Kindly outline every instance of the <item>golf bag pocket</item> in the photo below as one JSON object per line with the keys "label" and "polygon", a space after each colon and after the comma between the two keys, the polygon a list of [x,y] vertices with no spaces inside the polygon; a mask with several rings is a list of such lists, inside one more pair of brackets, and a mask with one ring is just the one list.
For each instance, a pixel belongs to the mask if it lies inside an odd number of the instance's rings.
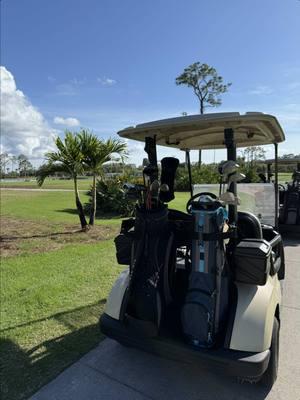
{"label": "golf bag pocket", "polygon": [[211,347],[214,343],[214,331],[215,297],[214,282],[215,278],[212,274],[208,274],[197,272],[192,272],[190,276],[189,286],[181,314],[182,329],[188,343],[201,347]]}
{"label": "golf bag pocket", "polygon": [[132,246],[134,238],[134,234],[133,231],[128,231],[133,228],[134,224],[134,219],[130,218],[132,219],[123,220],[122,223],[121,230],[120,234],[116,237],[114,241],[116,250],[116,254],[117,262],[122,265],[129,265],[131,261],[131,256]]}
{"label": "golf bag pocket", "polygon": [[116,249],[116,256],[118,264],[123,265],[129,265],[131,260],[131,252],[133,240],[133,236],[129,234],[124,234],[120,233],[114,240],[115,245]]}

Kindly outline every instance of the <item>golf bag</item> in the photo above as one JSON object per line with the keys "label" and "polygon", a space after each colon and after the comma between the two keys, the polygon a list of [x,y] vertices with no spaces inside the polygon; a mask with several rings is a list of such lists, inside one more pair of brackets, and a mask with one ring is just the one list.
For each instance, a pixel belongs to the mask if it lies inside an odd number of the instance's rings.
{"label": "golf bag", "polygon": [[172,236],[168,222],[168,211],[166,207],[162,207],[159,209],[147,210],[137,207],[135,223],[133,244],[131,253],[130,274],[130,281],[126,296],[126,313],[131,317],[138,320],[151,322],[151,335],[157,334],[160,325],[162,310],[162,295],[160,292],[160,284],[161,274],[165,265],[167,266],[169,253],[172,246]]}
{"label": "golf bag", "polygon": [[217,200],[206,202],[192,202],[192,214],[194,218],[195,228],[195,233],[192,245],[192,271],[189,278],[189,284],[187,293],[182,310],[181,317],[183,333],[189,343],[201,347],[212,347],[215,343],[221,330],[222,330],[228,306],[228,279],[225,275],[225,252],[223,239],[224,237],[223,231],[224,225],[227,219],[227,212]]}
{"label": "golf bag", "polygon": [[282,217],[281,218],[283,223],[290,225],[300,225],[300,171],[295,171],[293,174],[293,181],[287,185],[287,189],[284,193],[284,197]]}
{"label": "golf bag", "polygon": [[283,208],[283,220],[285,224],[291,225],[295,225],[300,224],[300,191],[291,189],[290,189],[285,192],[285,196]]}

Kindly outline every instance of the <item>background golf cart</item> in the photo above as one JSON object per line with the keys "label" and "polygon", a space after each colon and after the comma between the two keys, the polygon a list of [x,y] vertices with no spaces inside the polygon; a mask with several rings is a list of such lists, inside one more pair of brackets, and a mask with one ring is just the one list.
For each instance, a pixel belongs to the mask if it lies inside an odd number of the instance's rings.
{"label": "background golf cart", "polygon": [[[281,233],[287,233],[289,232],[300,233],[300,158],[296,158],[292,159],[278,159],[277,162],[278,165],[293,165],[295,169],[293,173],[291,173],[290,179],[283,184],[279,183],[279,207],[278,214],[279,212],[278,228]],[[274,175],[273,166],[275,164],[276,160],[272,159],[259,162],[259,164],[267,164],[266,182],[271,182]],[[294,176],[296,171],[297,177]]]}
{"label": "background golf cart", "polygon": [[[216,367],[223,366],[224,372],[235,374],[257,382],[263,375],[271,385],[276,378],[278,362],[278,346],[281,293],[278,272],[284,278],[284,263],[281,237],[273,228],[277,223],[277,212],[270,216],[264,211],[260,218],[268,218],[272,226],[262,226],[258,218],[248,213],[238,213],[236,197],[237,193],[237,182],[233,178],[228,186],[228,191],[233,197],[233,201],[228,202],[228,217],[229,223],[234,232],[238,232],[238,236],[232,236],[231,249],[240,248],[240,268],[247,264],[246,259],[251,259],[252,248],[263,242],[268,249],[268,259],[272,265],[272,272],[263,269],[264,283],[256,283],[255,277],[250,285],[254,271],[247,271],[246,265],[244,269],[249,280],[235,282],[234,306],[230,305],[230,313],[221,347],[208,350],[190,348],[181,340],[175,340],[172,330],[168,332],[168,336],[148,337],[136,335],[134,327],[131,323],[132,315],[127,319],[123,301],[131,277],[128,270],[124,271],[115,284],[109,297],[105,312],[101,319],[101,328],[103,333],[124,343],[157,353],[163,356],[193,362],[198,361]],[[277,143],[284,141],[284,135],[276,119],[272,116],[259,113],[248,113],[244,115],[237,113],[220,114],[199,115],[152,122],[125,129],[118,134],[122,137],[143,141],[149,138],[157,144],[174,147],[185,151],[188,163],[189,175],[191,179],[189,151],[195,149],[227,148],[227,159],[234,163],[236,159],[236,147],[267,144],[274,143],[275,155],[277,159]],[[274,210],[278,209],[278,182],[275,178],[275,187],[269,185]],[[177,214],[177,219],[182,218],[182,226],[189,219],[187,214],[181,216]],[[199,197],[193,193],[192,182],[190,178],[191,200]],[[242,251],[244,245],[249,253]],[[249,248],[247,238],[251,243]],[[139,325],[144,321],[138,320]]]}

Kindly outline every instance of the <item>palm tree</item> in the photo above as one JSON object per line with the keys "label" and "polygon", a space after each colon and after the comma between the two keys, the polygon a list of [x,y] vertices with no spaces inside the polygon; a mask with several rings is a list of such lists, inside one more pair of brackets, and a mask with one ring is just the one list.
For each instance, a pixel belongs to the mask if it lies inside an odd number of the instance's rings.
{"label": "palm tree", "polygon": [[82,230],[88,230],[88,225],[84,214],[84,210],[79,195],[77,178],[79,174],[83,173],[84,169],[83,162],[83,155],[81,151],[81,144],[79,134],[73,133],[69,131],[65,131],[65,137],[63,141],[58,137],[54,140],[57,148],[57,152],[50,152],[46,154],[47,163],[41,166],[37,172],[37,182],[40,187],[44,182],[45,178],[58,172],[63,172],[72,177],[74,184],[75,199]]}
{"label": "palm tree", "polygon": [[81,151],[83,155],[83,161],[86,169],[90,171],[93,177],[92,188],[92,202],[90,212],[89,225],[93,227],[96,214],[96,179],[103,174],[103,164],[112,160],[113,155],[118,155],[123,162],[127,155],[127,144],[117,139],[112,139],[110,138],[105,141],[99,138],[89,131],[84,129],[80,131],[79,136],[81,144]]}

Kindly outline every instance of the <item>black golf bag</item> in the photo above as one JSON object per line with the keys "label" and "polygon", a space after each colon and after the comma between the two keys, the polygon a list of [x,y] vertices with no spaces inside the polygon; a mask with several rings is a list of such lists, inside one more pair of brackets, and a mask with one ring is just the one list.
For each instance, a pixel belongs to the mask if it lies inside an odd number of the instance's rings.
{"label": "black golf bag", "polygon": [[295,171],[293,175],[293,182],[289,183],[285,192],[284,193],[284,198],[283,207],[281,215],[281,222],[288,225],[300,225],[300,171]]}
{"label": "black golf bag", "polygon": [[192,247],[192,271],[190,275],[188,289],[181,315],[183,333],[190,344],[201,347],[212,347],[217,341],[219,334],[222,330],[226,316],[228,305],[228,279],[225,273],[225,254],[223,229],[227,216],[227,212],[218,201],[204,202],[192,202],[192,213],[194,217],[195,231]]}
{"label": "black golf bag", "polygon": [[288,190],[285,194],[285,196],[283,208],[283,220],[285,224],[290,225],[295,225],[299,224],[300,226],[300,191],[292,190]]}
{"label": "black golf bag", "polygon": [[124,313],[137,320],[151,322],[150,336],[158,333],[161,319],[163,303],[163,295],[160,290],[163,269],[168,262],[173,237],[168,224],[168,210],[164,205],[159,209],[147,210],[137,207],[136,212],[133,241],[131,252],[130,273],[130,281],[125,298]]}

